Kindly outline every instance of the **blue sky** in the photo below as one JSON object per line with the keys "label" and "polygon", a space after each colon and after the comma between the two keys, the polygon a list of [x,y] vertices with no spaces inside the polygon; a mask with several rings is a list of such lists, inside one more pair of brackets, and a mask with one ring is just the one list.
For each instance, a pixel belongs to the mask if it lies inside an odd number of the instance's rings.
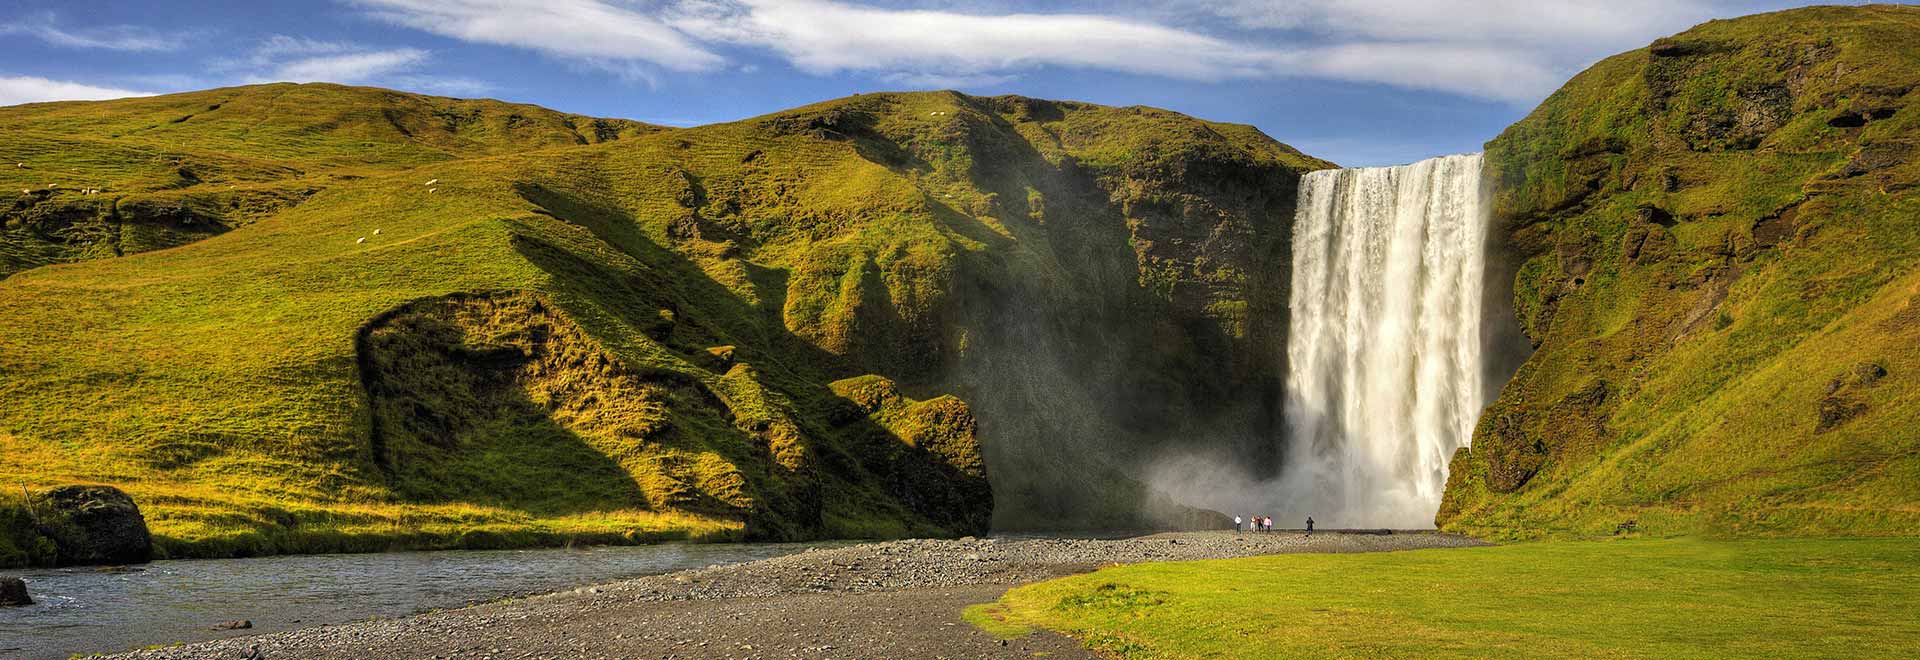
{"label": "blue sky", "polygon": [[1135,2],[981,2],[841,0],[326,0],[291,2],[112,2],[8,0],[0,5],[0,105],[49,100],[104,98],[280,80],[365,84],[453,96],[502,98],[586,114],[682,125],[732,120],[860,91],[938,89],[1163,107],[1214,120],[1249,123],[1311,154],[1346,165],[1383,165],[1476,149],[1571,75],[1597,59],[1707,20],[1807,4],[1766,0],[1142,0]]}

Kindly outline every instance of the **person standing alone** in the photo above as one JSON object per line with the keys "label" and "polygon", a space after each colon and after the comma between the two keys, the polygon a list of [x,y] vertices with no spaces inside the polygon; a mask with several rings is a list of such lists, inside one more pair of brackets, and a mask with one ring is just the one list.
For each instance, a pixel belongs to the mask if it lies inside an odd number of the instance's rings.
{"label": "person standing alone", "polygon": [[1242,519],[1240,516],[1236,515],[1233,519],[1236,535],[1242,531]]}
{"label": "person standing alone", "polygon": [[1310,515],[1306,521],[1306,536],[1311,537],[1313,531],[1314,525],[1314,521]]}

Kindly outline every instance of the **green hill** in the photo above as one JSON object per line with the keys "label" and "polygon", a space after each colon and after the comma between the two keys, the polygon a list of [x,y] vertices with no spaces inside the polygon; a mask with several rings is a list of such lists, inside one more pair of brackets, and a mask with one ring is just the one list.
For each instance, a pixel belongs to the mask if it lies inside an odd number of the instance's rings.
{"label": "green hill", "polygon": [[[1208,123],[1169,112],[942,92],[863,95],[729,124],[674,130],[528,108],[327,85],[276,85],[132,100],[0,108],[4,144],[32,173],[67,172],[58,191],[33,190],[15,201],[7,247],[25,268],[0,282],[0,483],[104,482],[126,488],[145,509],[161,550],[174,556],[680,537],[793,538],[977,533],[993,511],[1002,525],[1121,525],[1187,514],[1121,476],[1169,433],[1228,449],[1264,446],[1276,430],[1279,378],[1267,359],[1284,341],[1286,232],[1298,173],[1327,166],[1244,126]],[[211,231],[185,231],[131,250],[123,209],[147,196],[227,206]],[[42,232],[31,209],[107,197],[122,210],[119,243]],[[221,189],[287,196],[254,205]]]}
{"label": "green hill", "polygon": [[381,89],[284,83],[241,87],[101,103],[77,102],[33,104],[0,108],[0,152],[7,162],[0,169],[0,277],[34,266],[134,253],[186,243],[248,223],[297,204],[324,189],[375,174],[451,160],[613,140],[661,129],[637,122],[569,115],[529,105],[423,96]]}
{"label": "green hill", "polygon": [[1811,8],[1710,23],[1592,66],[1487,146],[1497,196],[1496,213],[1518,258],[1514,303],[1536,351],[1482,418],[1471,450],[1456,455],[1439,523],[1446,529],[1507,536],[1649,533],[1911,535],[1920,531],[1920,353],[1920,190],[1920,7]]}

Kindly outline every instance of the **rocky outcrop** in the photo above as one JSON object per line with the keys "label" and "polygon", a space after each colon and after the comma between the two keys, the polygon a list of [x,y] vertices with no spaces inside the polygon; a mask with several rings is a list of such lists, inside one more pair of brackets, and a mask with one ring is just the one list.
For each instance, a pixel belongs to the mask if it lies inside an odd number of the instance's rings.
{"label": "rocky outcrop", "polygon": [[[358,335],[362,377],[373,410],[370,445],[374,462],[409,498],[486,502],[519,507],[631,507],[663,512],[690,512],[745,520],[750,538],[789,540],[851,534],[824,526],[823,498],[854,486],[879,485],[888,498],[871,506],[898,506],[907,521],[924,521],[926,533],[983,534],[992,505],[971,410],[952,396],[920,403],[904,398],[887,378],[870,377],[842,395],[859,397],[852,414],[834,416],[832,426],[815,425],[789,397],[767,385],[768,376],[749,364],[729,361],[713,381],[668,371],[639,369],[609,350],[539,294],[505,291],[438,297],[403,305],[371,321]],[[715,358],[711,350],[688,356]]]}

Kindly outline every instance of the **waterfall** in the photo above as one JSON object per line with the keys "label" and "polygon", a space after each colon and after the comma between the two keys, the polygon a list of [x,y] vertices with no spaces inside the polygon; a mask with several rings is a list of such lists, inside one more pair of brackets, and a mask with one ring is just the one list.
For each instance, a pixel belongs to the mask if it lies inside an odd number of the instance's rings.
{"label": "waterfall", "polygon": [[1480,154],[1440,157],[1403,166],[1319,171],[1303,176],[1294,231],[1286,412],[1290,435],[1276,487],[1284,509],[1301,516],[1313,515],[1325,526],[1431,528],[1445,482],[1447,463],[1456,449],[1467,444],[1482,408],[1481,311],[1487,212],[1481,184]]}

